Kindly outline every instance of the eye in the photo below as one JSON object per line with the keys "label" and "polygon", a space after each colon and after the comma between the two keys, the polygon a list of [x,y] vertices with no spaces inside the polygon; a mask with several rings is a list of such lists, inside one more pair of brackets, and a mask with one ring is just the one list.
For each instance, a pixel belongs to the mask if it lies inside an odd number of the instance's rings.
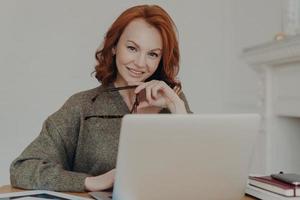
{"label": "eye", "polygon": [[160,56],[158,54],[154,52],[150,52],[148,55],[153,58],[156,58]]}
{"label": "eye", "polygon": [[127,49],[132,52],[136,52],[138,50],[133,46],[127,46]]}

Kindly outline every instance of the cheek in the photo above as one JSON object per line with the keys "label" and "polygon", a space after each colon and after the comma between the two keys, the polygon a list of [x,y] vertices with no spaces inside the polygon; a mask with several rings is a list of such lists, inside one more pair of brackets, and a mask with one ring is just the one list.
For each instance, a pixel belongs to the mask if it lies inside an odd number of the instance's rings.
{"label": "cheek", "polygon": [[159,63],[160,63],[160,59],[158,60],[152,60],[150,61],[148,67],[149,65],[149,71],[150,73],[154,73],[158,67]]}
{"label": "cheek", "polygon": [[117,52],[116,61],[117,67],[122,67],[120,66],[128,63],[133,59],[131,54],[125,49],[120,48]]}

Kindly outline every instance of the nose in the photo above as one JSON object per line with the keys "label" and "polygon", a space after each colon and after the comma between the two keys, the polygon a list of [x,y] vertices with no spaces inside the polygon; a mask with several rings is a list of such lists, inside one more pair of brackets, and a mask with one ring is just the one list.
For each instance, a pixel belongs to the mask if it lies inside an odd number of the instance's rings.
{"label": "nose", "polygon": [[135,59],[135,65],[140,68],[142,68],[146,67],[146,57],[143,53],[139,53],[139,55],[138,53]]}

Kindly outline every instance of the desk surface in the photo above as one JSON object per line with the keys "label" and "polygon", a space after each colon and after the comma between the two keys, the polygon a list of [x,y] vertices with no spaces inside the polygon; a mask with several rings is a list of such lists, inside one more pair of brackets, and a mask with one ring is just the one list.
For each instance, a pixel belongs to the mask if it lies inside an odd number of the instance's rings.
{"label": "desk surface", "polygon": [[[23,191],[23,190],[11,187],[10,185],[4,185],[6,186],[1,186],[0,189],[0,193],[18,192]],[[91,198],[89,197],[91,196],[87,193],[67,193],[69,194],[85,197]],[[243,197],[241,200],[254,200],[257,199],[249,196],[248,196]]]}

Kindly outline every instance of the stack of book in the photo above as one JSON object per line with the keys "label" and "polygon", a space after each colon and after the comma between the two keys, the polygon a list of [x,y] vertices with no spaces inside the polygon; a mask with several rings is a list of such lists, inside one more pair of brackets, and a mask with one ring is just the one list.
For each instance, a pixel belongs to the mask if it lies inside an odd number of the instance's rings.
{"label": "stack of book", "polygon": [[249,176],[249,180],[248,185],[246,191],[246,193],[261,199],[274,200],[300,200],[300,186],[299,186],[281,181],[282,180],[275,179],[270,176]]}

